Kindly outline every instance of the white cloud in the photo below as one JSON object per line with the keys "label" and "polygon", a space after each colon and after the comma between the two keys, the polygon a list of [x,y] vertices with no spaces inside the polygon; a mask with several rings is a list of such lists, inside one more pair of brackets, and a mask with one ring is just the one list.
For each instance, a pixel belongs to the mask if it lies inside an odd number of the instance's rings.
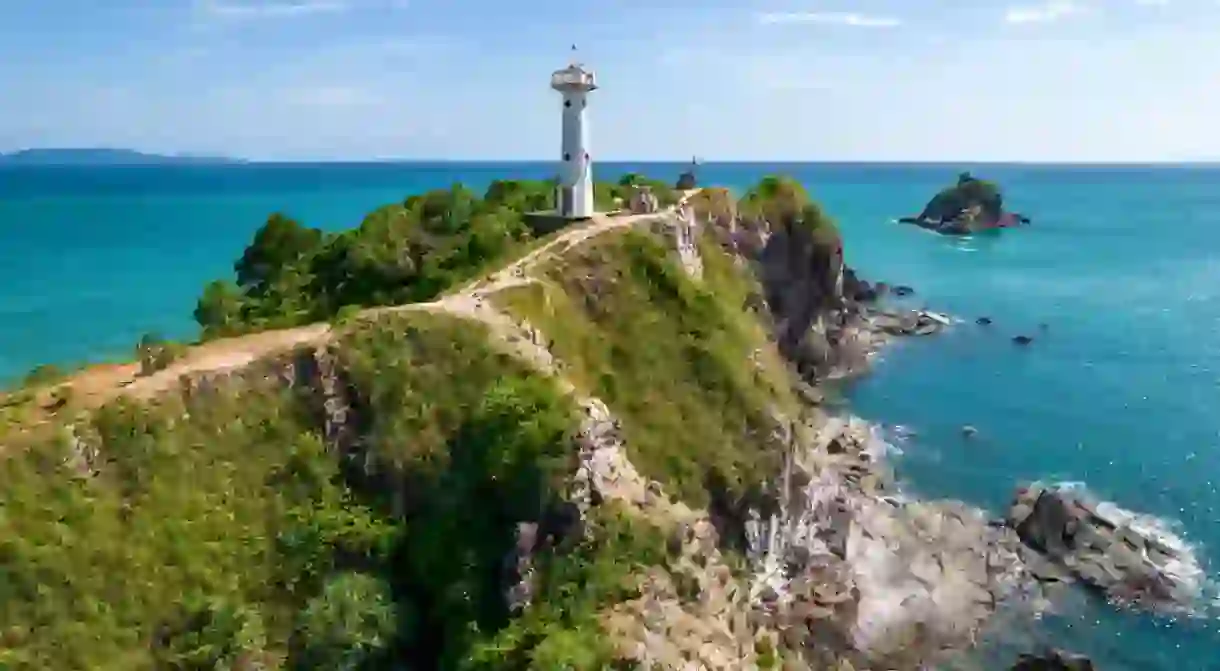
{"label": "white cloud", "polygon": [[1006,23],[1013,24],[1048,23],[1057,21],[1083,12],[1084,8],[1070,1],[1058,0],[1053,0],[1041,5],[1017,7],[1011,7],[1006,11],[1004,19]]}
{"label": "white cloud", "polygon": [[765,13],[758,16],[759,23],[768,24],[784,24],[807,23],[846,26],[868,28],[887,28],[899,26],[901,22],[898,18],[892,17],[843,12],[791,12],[787,13]]}
{"label": "white cloud", "polygon": [[286,18],[310,15],[344,12],[350,8],[350,4],[345,0],[283,0],[263,1],[241,0],[200,0],[197,5],[203,13],[217,18],[234,19]]}

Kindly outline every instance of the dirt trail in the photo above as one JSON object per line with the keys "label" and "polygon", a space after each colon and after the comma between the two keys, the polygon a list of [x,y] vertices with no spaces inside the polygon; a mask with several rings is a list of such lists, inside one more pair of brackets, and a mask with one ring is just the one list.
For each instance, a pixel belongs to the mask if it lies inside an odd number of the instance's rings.
{"label": "dirt trail", "polygon": [[[323,344],[332,334],[331,324],[318,323],[306,326],[264,332],[213,341],[193,347],[167,368],[145,377],[140,377],[138,363],[118,364],[91,367],[42,392],[38,404],[43,407],[52,404],[52,390],[66,386],[72,387],[73,405],[82,410],[97,407],[120,395],[149,398],[173,388],[182,376],[239,368],[268,355],[310,343]],[[616,216],[597,214],[589,221],[566,230],[555,238],[486,278],[473,281],[456,292],[430,302],[362,310],[360,317],[375,317],[380,314],[415,310],[438,311],[478,320],[488,325],[500,338],[523,345],[514,348],[527,359],[553,372],[548,352],[544,358],[526,333],[523,339],[521,326],[493,307],[485,298],[499,291],[535,281],[529,272],[556,253],[608,232],[637,225],[674,211],[700,190],[683,191],[679,203],[656,213]]]}

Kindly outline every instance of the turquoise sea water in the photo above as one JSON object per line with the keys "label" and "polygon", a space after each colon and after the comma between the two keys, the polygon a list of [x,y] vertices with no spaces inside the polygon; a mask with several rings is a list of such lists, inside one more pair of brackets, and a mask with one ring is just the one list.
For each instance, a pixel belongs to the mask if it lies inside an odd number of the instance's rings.
{"label": "turquoise sea water", "polygon": [[[1176,531],[1198,549],[1212,574],[1220,573],[1220,413],[1220,167],[708,164],[701,169],[701,181],[743,188],[765,173],[786,172],[802,180],[844,228],[849,260],[865,277],[915,286],[918,300],[965,320],[940,337],[906,341],[888,350],[874,373],[851,386],[849,397],[857,414],[914,433],[900,442],[899,473],[920,494],[960,498],[1000,513],[1021,480],[1083,481],[1102,498],[1178,525]],[[546,177],[548,164],[444,164],[320,165],[0,169],[0,380],[17,377],[35,364],[126,356],[142,332],[153,331],[175,337],[194,335],[190,312],[205,281],[230,274],[231,263],[269,212],[280,209],[312,225],[345,229],[377,205],[460,180],[477,188],[498,177]],[[1220,669],[1220,634],[1213,619],[1152,619],[1084,601],[1038,630],[1044,640],[1093,656],[1105,670]],[[1034,218],[1034,226],[974,240],[954,240],[888,222],[912,212],[962,168],[1001,182],[1011,207]],[[672,179],[683,165],[599,165],[603,175],[632,170]],[[1035,336],[1034,345],[1018,349],[1008,339],[1017,333]],[[964,441],[960,429],[966,423],[979,429],[976,439]],[[995,320],[989,329],[972,323],[981,314]]]}

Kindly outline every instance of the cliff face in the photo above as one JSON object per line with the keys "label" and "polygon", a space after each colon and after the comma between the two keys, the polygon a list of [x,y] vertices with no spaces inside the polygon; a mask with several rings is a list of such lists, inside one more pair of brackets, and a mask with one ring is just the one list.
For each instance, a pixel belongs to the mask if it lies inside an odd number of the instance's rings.
{"label": "cliff face", "polygon": [[433,303],[381,309],[302,335],[293,348],[219,371],[166,372],[145,401],[121,400],[62,425],[60,437],[5,454],[0,462],[0,564],[6,577],[0,626],[0,666],[13,669],[270,668],[595,668],[635,663],[666,668],[814,668],[846,661],[859,667],[910,669],[975,636],[1021,568],[1008,549],[1013,539],[959,505],[903,503],[892,497],[879,444],[862,422],[834,418],[807,398],[792,363],[808,382],[856,365],[878,338],[865,308],[844,292],[842,250],[802,221],[698,207],[566,233],[516,264]]}

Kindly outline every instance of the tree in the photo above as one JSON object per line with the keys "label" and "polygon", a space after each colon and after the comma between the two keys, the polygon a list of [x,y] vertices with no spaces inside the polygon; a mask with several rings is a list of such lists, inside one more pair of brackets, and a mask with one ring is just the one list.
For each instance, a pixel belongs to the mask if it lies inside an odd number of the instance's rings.
{"label": "tree", "polygon": [[245,671],[256,668],[255,661],[262,654],[267,642],[263,623],[257,612],[225,601],[208,601],[185,610],[180,621],[162,627],[154,642],[154,655],[159,667],[179,671]]}
{"label": "tree", "polygon": [[256,233],[252,242],[234,266],[238,286],[254,293],[260,293],[280,276],[284,269],[297,263],[320,249],[323,238],[321,231],[303,226],[294,220],[280,213],[274,213]]}
{"label": "tree", "polygon": [[398,617],[389,585],[379,578],[359,573],[344,573],[330,580],[319,595],[310,600],[300,614],[297,630],[298,643],[294,666],[300,670],[353,671],[363,667],[389,650],[399,627]]}
{"label": "tree", "polygon": [[218,280],[210,283],[206,286],[203,294],[198,301],[194,313],[195,320],[203,329],[205,338],[235,335],[243,329],[242,318],[243,297],[239,288],[231,282]]}

